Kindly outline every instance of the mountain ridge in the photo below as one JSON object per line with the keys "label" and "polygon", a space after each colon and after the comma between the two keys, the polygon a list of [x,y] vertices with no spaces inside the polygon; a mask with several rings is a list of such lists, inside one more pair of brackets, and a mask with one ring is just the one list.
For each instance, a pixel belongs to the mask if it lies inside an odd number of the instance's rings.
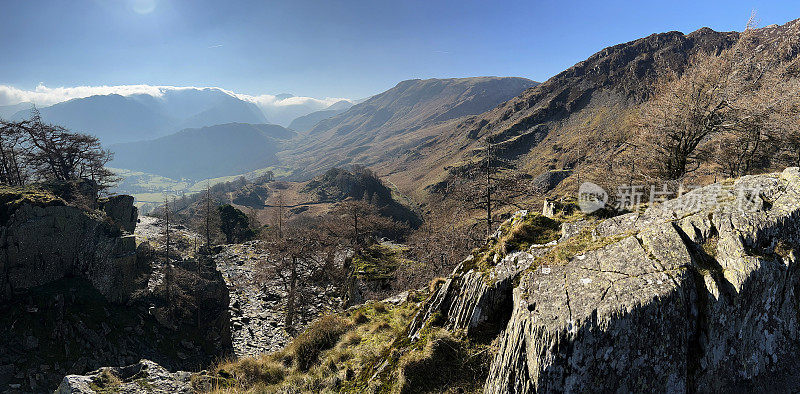
{"label": "mountain ridge", "polygon": [[[108,147],[116,154],[111,167],[147,172],[175,179],[204,179],[230,175],[235,175],[266,167],[276,163],[275,154],[285,142],[294,137],[296,133],[281,126],[270,124],[227,123],[227,124],[185,129],[178,132],[152,140],[115,144]],[[220,157],[227,160],[215,160]]]}
{"label": "mountain ridge", "polygon": [[[81,132],[95,135],[105,144],[135,141],[156,138],[189,127],[207,126],[232,122],[263,123],[268,122],[263,114],[254,104],[234,97],[217,89],[208,89],[165,91],[162,97],[141,94],[126,96],[118,94],[97,95],[81,98],[76,98],[38,109],[44,120]],[[15,120],[29,118],[31,110],[22,110],[10,117]]]}
{"label": "mountain ridge", "polygon": [[306,132],[312,129],[321,121],[342,113],[346,111],[354,105],[347,100],[341,100],[320,111],[316,111],[306,115],[295,118],[287,127],[290,129],[302,132]]}
{"label": "mountain ridge", "polygon": [[682,72],[693,54],[700,52],[717,52],[732,45],[738,37],[737,32],[718,32],[704,28],[688,34],[677,32],[658,33],[605,48],[560,73],[483,113],[453,120],[448,123],[419,128],[405,138],[418,143],[408,143],[390,156],[376,153],[374,169],[391,180],[407,193],[420,197],[428,194],[427,187],[439,182],[446,182],[453,169],[478,158],[482,138],[490,134],[494,136],[498,154],[520,162],[522,169],[534,176],[556,169],[579,167],[575,174],[560,185],[560,190],[575,187],[576,178],[586,179],[588,166],[604,166],[616,149],[625,142],[624,127],[633,115],[634,108],[651,94],[652,84],[668,71]]}
{"label": "mountain ridge", "polygon": [[401,135],[424,126],[447,121],[463,115],[481,113],[518,94],[537,83],[524,78],[510,77],[473,77],[469,78],[434,79],[415,79],[400,82],[394,87],[353,106],[343,113],[319,122],[300,140],[292,144],[291,148],[281,154],[282,160],[293,160],[312,176],[326,168],[346,165],[359,162],[359,152],[372,148],[383,149],[380,142],[392,136]]}

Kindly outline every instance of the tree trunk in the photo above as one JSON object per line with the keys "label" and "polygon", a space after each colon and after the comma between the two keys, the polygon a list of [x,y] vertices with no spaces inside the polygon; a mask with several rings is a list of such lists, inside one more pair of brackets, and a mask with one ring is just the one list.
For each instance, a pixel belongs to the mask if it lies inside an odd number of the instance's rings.
{"label": "tree trunk", "polygon": [[491,173],[491,140],[487,136],[486,159],[486,206],[487,238],[491,236],[492,230],[492,196]]}
{"label": "tree trunk", "polygon": [[289,330],[293,324],[294,316],[294,310],[297,276],[297,258],[293,256],[292,258],[291,271],[290,283],[287,304],[286,327]]}
{"label": "tree trunk", "polygon": [[206,247],[210,252],[211,242],[210,228],[211,222],[211,202],[210,189],[207,185],[206,194],[206,208],[205,221],[206,243]]}

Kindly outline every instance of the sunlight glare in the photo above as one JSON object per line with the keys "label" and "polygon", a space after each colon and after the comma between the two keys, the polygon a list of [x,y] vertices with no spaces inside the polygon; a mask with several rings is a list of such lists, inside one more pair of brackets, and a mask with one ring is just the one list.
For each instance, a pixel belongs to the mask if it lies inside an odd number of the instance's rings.
{"label": "sunlight glare", "polygon": [[153,12],[156,6],[156,0],[129,0],[129,3],[134,12],[143,15]]}

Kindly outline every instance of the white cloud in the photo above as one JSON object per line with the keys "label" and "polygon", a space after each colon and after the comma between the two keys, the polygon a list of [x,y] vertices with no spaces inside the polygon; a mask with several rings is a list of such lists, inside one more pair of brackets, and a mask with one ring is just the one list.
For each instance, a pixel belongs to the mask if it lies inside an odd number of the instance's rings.
{"label": "white cloud", "polygon": [[[72,99],[100,95],[116,94],[127,96],[138,94],[145,94],[157,97],[163,96],[164,92],[171,90],[208,89],[204,87],[184,87],[140,85],[97,86],[62,87],[50,88],[41,83],[33,90],[25,90],[6,85],[0,85],[0,105],[11,105],[23,102],[32,102],[41,107],[47,106]],[[254,103],[264,112],[269,120],[280,124],[286,123],[295,117],[325,108],[341,100],[352,100],[341,98],[282,97],[266,94],[257,96],[240,94],[219,88],[210,88],[217,89],[237,98]]]}
{"label": "white cloud", "polygon": [[275,95],[267,95],[269,94],[254,96],[234,93],[233,95],[243,100],[252,102],[263,108],[295,106],[302,106],[317,107],[317,109],[323,109],[339,101],[343,100],[352,101],[344,98],[328,98],[320,99],[308,97],[299,97],[297,96],[285,98],[279,98]]}
{"label": "white cloud", "polygon": [[144,85],[100,86],[87,86],[50,88],[41,83],[33,90],[23,90],[12,86],[0,85],[0,105],[11,105],[23,102],[32,102],[39,106],[46,106],[76,98],[82,98],[94,95],[121,94],[119,95],[149,94],[155,96],[161,96],[163,87]]}

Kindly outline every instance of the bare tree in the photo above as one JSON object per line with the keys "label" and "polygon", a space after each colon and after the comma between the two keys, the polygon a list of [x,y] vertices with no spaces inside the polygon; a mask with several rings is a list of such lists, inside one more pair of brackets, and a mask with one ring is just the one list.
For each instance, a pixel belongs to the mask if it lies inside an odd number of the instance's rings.
{"label": "bare tree", "polygon": [[367,245],[371,239],[382,234],[395,231],[400,225],[393,220],[380,215],[377,207],[364,200],[349,198],[334,206],[330,213],[329,218],[326,223],[329,234],[345,240],[357,251]]}
{"label": "bare tree", "polygon": [[432,206],[422,225],[412,232],[407,242],[412,258],[416,265],[409,263],[398,268],[397,277],[397,285],[399,289],[419,288],[425,285],[436,276],[447,276],[458,263],[467,255],[469,251],[485,242],[485,234],[482,227],[469,226],[470,212],[462,205],[448,200]]}
{"label": "bare tree", "polygon": [[169,200],[166,194],[164,198],[162,225],[163,229],[164,257],[163,262],[164,282],[166,293],[167,303],[171,302],[172,298],[173,284],[173,274],[170,253],[171,243],[170,232],[171,234],[170,223],[171,215]]}
{"label": "bare tree", "polygon": [[659,86],[653,99],[643,105],[639,121],[638,140],[645,149],[640,149],[641,154],[645,154],[642,167],[646,175],[655,178],[669,180],[679,179],[698,168],[703,159],[703,152],[697,149],[704,140],[727,127],[726,116],[730,108],[725,86],[731,71],[730,63],[719,57],[713,56],[698,56],[682,75],[672,74],[666,82]]}
{"label": "bare tree", "polygon": [[29,122],[25,121],[16,123],[12,122],[0,121],[0,182],[4,184],[15,186],[20,186],[26,183],[30,175],[28,170],[24,168],[27,151],[25,144],[26,134],[23,127]]}
{"label": "bare tree", "polygon": [[323,259],[322,252],[321,234],[315,222],[310,220],[300,221],[284,228],[279,237],[275,233],[266,239],[262,244],[268,254],[268,259],[259,266],[260,277],[264,280],[268,278],[279,277],[287,293],[286,316],[286,327],[291,328],[295,321],[298,293],[298,287],[302,287],[302,277],[320,266]]}
{"label": "bare tree", "polygon": [[500,208],[507,206],[516,206],[516,202],[521,198],[532,193],[530,186],[524,174],[517,170],[516,164],[509,160],[503,159],[497,152],[496,144],[492,135],[488,135],[484,139],[479,152],[480,161],[470,163],[456,170],[454,174],[454,179],[448,184],[446,192],[456,201],[462,202],[467,210],[482,210],[487,238],[494,230],[495,216]]}
{"label": "bare tree", "polygon": [[34,149],[29,150],[27,161],[41,178],[63,181],[82,179],[90,179],[96,182],[101,189],[109,187],[116,179],[113,173],[104,167],[113,157],[109,151],[103,150],[97,138],[86,134],[74,133],[60,126],[51,125],[43,122],[39,113],[35,109],[31,120],[25,129],[28,135],[28,141]]}
{"label": "bare tree", "polygon": [[797,96],[789,70],[792,62],[796,63],[796,52],[787,66],[784,56],[797,48],[797,34],[785,34],[778,37],[779,42],[756,31],[752,17],[747,28],[732,47],[718,54],[697,54],[683,74],[673,74],[657,88],[654,97],[642,106],[635,145],[643,147],[639,151],[643,176],[665,180],[679,180],[706,164],[714,165],[726,175],[734,177],[770,168],[783,143],[792,143],[783,136],[792,135],[792,129],[797,129],[797,122],[787,121],[786,113],[796,106]]}
{"label": "bare tree", "polygon": [[278,238],[282,238],[282,234],[285,211],[285,204],[283,191],[279,188],[277,195],[275,209],[273,213],[273,222],[276,229]]}
{"label": "bare tree", "polygon": [[217,208],[218,204],[215,200],[210,188],[208,184],[200,199],[196,211],[198,214],[195,220],[195,227],[200,234],[204,237],[204,249],[207,253],[219,237],[219,232],[220,224],[219,213]]}
{"label": "bare tree", "polygon": [[17,122],[0,121],[0,181],[8,184],[21,185],[29,181],[58,181],[91,180],[97,187],[98,192],[113,186],[119,179],[105,166],[112,158],[111,152],[103,149],[96,137],[85,134],[72,132],[60,126],[48,124],[43,121],[38,111],[34,108],[30,119]]}

